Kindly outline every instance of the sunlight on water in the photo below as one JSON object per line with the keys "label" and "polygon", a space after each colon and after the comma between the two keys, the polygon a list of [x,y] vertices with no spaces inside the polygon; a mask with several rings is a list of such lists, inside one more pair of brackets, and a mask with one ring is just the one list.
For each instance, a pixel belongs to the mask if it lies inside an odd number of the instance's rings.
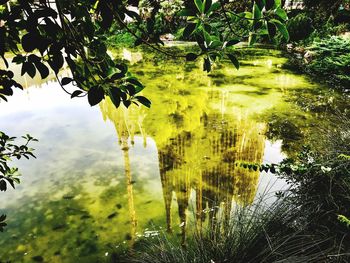
{"label": "sunlight on water", "polygon": [[69,99],[53,80],[46,83],[31,82],[28,89],[18,92],[6,103],[0,102],[1,130],[16,137],[28,132],[40,140],[34,146],[38,160],[16,162],[23,174],[22,182],[16,189],[2,193],[1,211],[8,215],[8,226],[5,233],[1,234],[0,244],[3,257],[18,262],[28,262],[39,255],[47,262],[94,262],[106,256],[123,242],[131,246],[140,235],[157,236],[153,228],[164,229],[180,234],[185,241],[191,219],[201,223],[208,219],[210,208],[221,205],[224,213],[229,214],[232,204],[248,205],[267,188],[272,193],[285,187],[285,182],[270,174],[241,167],[239,163],[277,163],[287,156],[293,154],[302,143],[283,136],[284,126],[276,120],[278,113],[286,120],[302,115],[305,123],[313,122],[316,118],[310,113],[303,112],[295,103],[286,101],[294,91],[316,88],[305,78],[280,68],[287,61],[274,51],[262,56],[248,56],[243,61],[241,70],[237,71],[230,65],[217,65],[217,69],[207,75],[201,68],[201,62],[184,64],[177,61],[156,61],[150,55],[123,50],[123,56],[132,61],[131,69],[147,87],[142,94],[152,101],[151,109],[133,106],[128,109],[115,109],[109,98],[91,109],[85,99]]}

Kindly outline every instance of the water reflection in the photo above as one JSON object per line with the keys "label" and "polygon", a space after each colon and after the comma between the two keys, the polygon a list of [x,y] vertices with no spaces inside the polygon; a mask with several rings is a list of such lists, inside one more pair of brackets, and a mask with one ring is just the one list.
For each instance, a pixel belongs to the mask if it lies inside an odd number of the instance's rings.
{"label": "water reflection", "polygon": [[233,204],[250,205],[272,176],[242,167],[238,163],[278,162],[282,158],[281,147],[283,136],[276,137],[281,140],[274,144],[266,138],[268,112],[283,113],[283,118],[292,118],[295,111],[304,116],[292,103],[284,101],[285,94],[292,90],[297,93],[299,88],[309,88],[311,84],[303,78],[284,71],[279,66],[284,59],[270,56],[245,60],[245,64],[238,72],[230,66],[223,66],[209,75],[203,72],[200,65],[165,61],[156,61],[143,54],[143,59],[132,66],[147,87],[143,94],[152,100],[152,109],[134,107],[115,109],[110,100],[105,100],[99,107],[90,108],[84,100],[72,100],[61,93],[57,83],[42,84],[40,90],[32,87],[24,93],[17,93],[0,111],[1,124],[8,133],[19,135],[25,131],[41,139],[37,147],[38,160],[20,164],[24,175],[24,180],[17,190],[5,192],[2,207],[12,220],[0,243],[5,251],[4,256],[16,262],[29,261],[38,254],[49,262],[74,262],[83,258],[90,262],[96,262],[119,243],[125,241],[129,246],[133,245],[138,236],[153,227],[164,227],[170,232],[179,233],[184,243],[192,221],[199,227],[215,219],[216,213],[212,208],[219,206],[224,216],[229,216]]}
{"label": "water reflection", "polygon": [[[159,112],[157,107],[164,107],[161,104],[149,111],[142,108],[132,107],[128,109],[115,109],[110,100],[106,100],[100,105],[104,120],[111,120],[115,127],[119,140],[120,147],[124,154],[125,174],[127,181],[129,206],[132,227],[134,228],[136,223],[133,201],[131,172],[130,168],[129,149],[134,143],[136,135],[142,137],[143,145],[147,148],[147,133],[155,142],[157,147],[159,164],[159,171],[163,194],[166,218],[167,230],[172,231],[173,220],[171,211],[173,198],[176,198],[178,209],[178,221],[182,222],[182,233],[184,242],[190,196],[193,190],[196,209],[196,219],[200,222],[204,220],[203,211],[217,206],[224,202],[226,206],[225,210],[227,217],[230,213],[232,201],[244,205],[251,204],[256,194],[260,171],[241,167],[239,163],[247,163],[262,164],[265,142],[265,124],[257,122],[243,114],[238,116],[227,114],[225,99],[228,94],[212,92],[209,96],[201,97],[202,103],[196,103],[196,108],[191,107],[191,123],[185,122],[187,111],[177,111],[168,115],[174,118],[175,128],[170,132],[162,133],[164,126],[160,125],[156,134],[152,128],[154,124],[146,119],[156,119]],[[206,106],[208,100],[212,101],[219,97],[220,110],[209,110]],[[202,108],[197,106],[202,104]]]}

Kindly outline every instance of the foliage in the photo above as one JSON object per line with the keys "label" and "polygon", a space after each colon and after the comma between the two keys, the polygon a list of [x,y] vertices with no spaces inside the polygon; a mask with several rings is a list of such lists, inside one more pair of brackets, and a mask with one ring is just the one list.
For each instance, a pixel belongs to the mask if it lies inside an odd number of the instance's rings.
{"label": "foliage", "polygon": [[314,23],[317,30],[314,30],[308,38],[306,38],[304,42],[308,43],[306,44],[311,44],[315,41],[317,41],[328,38],[333,36],[337,36],[349,30],[349,25],[345,23],[341,23],[339,24],[335,23],[334,19],[330,18],[324,23],[318,26]]}
{"label": "foliage", "polygon": [[24,156],[27,160],[31,157],[35,158],[33,151],[34,149],[28,147],[28,144],[32,141],[38,141],[29,135],[21,136],[25,141],[25,143],[21,145],[12,144],[17,137],[10,137],[4,133],[0,131],[0,191],[7,191],[7,184],[10,184],[15,189],[15,183],[20,183],[18,168],[12,168],[8,166],[8,162],[10,162],[13,158],[20,159]]}
{"label": "foliage", "polygon": [[[155,20],[154,31],[158,33],[158,34],[162,34],[176,31],[183,20],[175,14],[180,11],[183,7],[184,1],[180,0],[170,0],[172,1],[164,0],[159,1],[159,9],[157,13],[154,17]],[[141,0],[139,3],[139,9],[142,17],[147,18],[151,16],[153,7],[152,2],[148,1]]]}
{"label": "foliage", "polygon": [[[107,40],[104,35],[110,28],[114,19],[122,24],[126,14],[134,18],[137,14],[127,10],[123,4],[118,2],[111,4],[107,1],[54,1],[55,6],[49,1],[42,1],[38,2],[26,1],[11,2],[11,10],[6,9],[1,12],[0,19],[4,21],[4,26],[0,27],[0,55],[8,67],[8,62],[5,56],[5,52],[12,52],[15,56],[11,61],[22,65],[21,75],[27,74],[33,78],[38,71],[43,79],[49,75],[49,68],[55,73],[63,90],[70,94],[72,98],[77,97],[87,96],[89,103],[93,106],[100,102],[106,96],[110,96],[116,107],[122,102],[126,107],[133,103],[140,103],[150,107],[150,102],[138,94],[144,87],[138,80],[129,73],[126,65],[115,62],[107,52]],[[3,95],[12,95],[11,86],[20,86],[14,82],[12,72],[7,72],[6,78],[2,71],[1,83]],[[72,78],[59,79],[58,74],[66,62],[71,72]],[[75,91],[70,92],[65,88],[69,83],[71,88],[76,87]],[[2,6],[9,1],[1,1]]]}
{"label": "foliage", "polygon": [[188,24],[183,31],[183,37],[193,36],[201,49],[201,54],[190,53],[185,56],[188,61],[193,61],[200,55],[204,55],[204,60],[203,69],[209,73],[211,70],[211,66],[216,60],[227,56],[236,68],[239,69],[239,63],[236,57],[233,53],[225,52],[225,48],[232,46],[240,42],[243,36],[236,33],[231,25],[243,21],[249,21],[249,37],[249,43],[254,45],[259,35],[269,35],[272,39],[276,34],[276,30],[280,30],[279,31],[287,41],[289,38],[288,32],[283,22],[287,19],[286,13],[281,7],[280,1],[258,1],[254,4],[252,12],[246,12],[238,14],[231,11],[227,11],[221,1],[213,3],[210,1],[195,0],[196,9],[184,9],[178,15],[187,17]]}
{"label": "foliage", "polygon": [[135,37],[132,34],[125,30],[121,29],[120,28],[111,26],[113,27],[111,29],[107,36],[107,47],[118,48],[128,48],[133,47],[135,41]]}
{"label": "foliage", "polygon": [[233,1],[226,3],[227,9],[231,10],[235,12],[245,12],[251,10],[251,9],[253,5],[253,1],[250,0],[246,1]]}
{"label": "foliage", "polygon": [[306,8],[312,12],[315,18],[316,23],[319,25],[328,20],[331,16],[335,16],[338,12],[341,5],[343,5],[349,1],[347,0],[303,0],[304,3]]}
{"label": "foliage", "polygon": [[338,253],[344,262],[348,262],[350,249],[349,230],[347,227],[347,220],[350,216],[350,159],[348,158],[350,150],[349,146],[350,141],[349,128],[350,121],[343,114],[339,125],[334,125],[334,129],[324,131],[321,139],[327,143],[327,149],[312,152],[307,148],[294,160],[286,160],[279,166],[279,174],[293,185],[291,192],[290,202],[298,206],[304,220],[310,223],[307,230],[309,232],[318,233],[330,236],[329,246],[334,245],[338,247]]}
{"label": "foliage", "polygon": [[[43,79],[49,75],[49,68],[54,72],[59,80],[58,73],[66,63],[71,71],[71,78],[62,78],[59,82],[63,90],[73,97],[80,97],[87,96],[91,106],[98,104],[108,95],[117,108],[122,102],[127,108],[131,103],[139,103],[149,107],[151,102],[139,94],[144,87],[128,70],[127,66],[116,61],[107,53],[108,40],[106,34],[114,23],[127,31],[136,38],[135,45],[145,44],[160,52],[167,53],[159,47],[162,42],[156,28],[156,16],[159,10],[168,8],[155,1],[151,1],[152,10],[146,19],[142,19],[140,15],[128,9],[122,1],[112,2],[105,0],[70,1],[62,0],[50,1],[26,1],[10,2],[11,8],[2,10],[0,14],[1,25],[0,32],[0,55],[8,68],[8,62],[5,56],[5,52],[12,52],[15,56],[11,61],[22,66],[21,75],[27,74],[33,78],[38,71]],[[252,13],[248,12],[240,14],[227,12],[221,2],[194,0],[195,8],[182,10],[179,15],[187,18],[187,25],[183,34],[194,34],[203,53],[192,55],[174,55],[192,60],[200,55],[204,55],[204,70],[209,72],[213,63],[225,54],[229,57],[233,64],[238,68],[238,61],[232,53],[225,53],[225,48],[232,46],[240,40],[230,26],[238,20],[250,20],[250,43],[254,43],[258,35],[270,35],[272,39],[278,29],[287,40],[288,33],[284,24],[287,16],[279,0],[261,1],[256,1]],[[12,95],[12,87],[22,88],[13,79],[13,73],[3,71],[1,75],[2,97]],[[136,29],[129,28],[125,20],[126,16],[132,18]],[[0,4],[4,6],[10,1],[2,0]],[[68,83],[70,88],[75,87],[75,91],[67,91]],[[227,27],[231,29],[229,33],[225,31]]]}
{"label": "foliage", "polygon": [[336,85],[345,87],[350,84],[350,40],[339,37],[332,37],[319,41],[315,41],[309,49],[310,50],[315,53],[314,59],[311,63],[306,66],[306,68],[310,73],[323,76],[331,82]]}
{"label": "foliage", "polygon": [[141,252],[137,252],[129,259],[125,262],[175,262],[179,263],[196,262],[290,262],[308,262],[309,260],[322,261],[326,259],[330,249],[322,250],[322,245],[328,238],[305,233],[308,223],[299,221],[300,214],[297,206],[291,205],[285,198],[281,198],[269,205],[265,204],[269,197],[265,196],[256,201],[252,206],[246,207],[235,206],[230,218],[221,217],[217,218],[215,217],[220,214],[218,209],[209,215],[214,217],[209,224],[202,229],[195,225],[195,233],[193,237],[189,239],[184,250],[178,243],[171,240],[165,233],[155,240],[142,240],[137,245],[141,247]]}
{"label": "foliage", "polygon": [[287,26],[288,31],[290,35],[290,40],[293,41],[298,41],[306,39],[312,33],[314,29],[312,25],[312,19],[305,13],[301,13],[293,17],[288,21]]}
{"label": "foliage", "polygon": [[[25,143],[21,145],[12,144],[17,137],[10,137],[4,133],[0,131],[0,191],[6,191],[8,187],[8,184],[15,188],[15,184],[19,184],[20,182],[18,168],[13,167],[9,167],[8,162],[12,161],[12,158],[20,159],[24,156],[27,160],[31,157],[37,158],[33,153],[34,149],[28,147],[28,144],[32,141],[38,141],[29,135],[21,136],[25,141]],[[0,230],[2,233],[7,224],[5,223],[6,215],[0,215]]]}

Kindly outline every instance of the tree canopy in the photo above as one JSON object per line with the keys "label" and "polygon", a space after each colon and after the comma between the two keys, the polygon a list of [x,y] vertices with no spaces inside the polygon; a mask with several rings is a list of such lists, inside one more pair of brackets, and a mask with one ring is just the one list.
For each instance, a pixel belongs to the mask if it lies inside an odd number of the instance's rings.
{"label": "tree canopy", "polygon": [[[136,37],[135,46],[141,44],[149,46],[159,52],[167,53],[160,38],[160,33],[155,31],[155,17],[160,8],[159,1],[150,1],[151,13],[145,20],[139,14],[129,8],[129,3],[124,1],[92,0],[44,0],[40,1],[28,0],[11,1],[7,0],[1,0],[0,22],[0,54],[7,68],[10,62],[4,55],[9,52],[13,53],[12,63],[21,64],[21,75],[27,74],[33,78],[37,73],[44,79],[49,75],[50,69],[54,72],[63,90],[72,97],[87,97],[91,106],[98,104],[105,96],[109,96],[117,108],[122,102],[127,108],[131,103],[140,104],[150,107],[151,102],[146,98],[138,94],[144,87],[132,73],[128,71],[128,67],[113,58],[108,52],[106,36],[113,24],[125,29]],[[168,54],[191,61],[203,56],[203,69],[209,72],[213,63],[225,57],[229,59],[235,67],[239,69],[239,63],[231,47],[249,37],[249,43],[253,44],[260,35],[267,35],[272,41],[278,31],[287,40],[289,36],[284,23],[287,18],[286,12],[282,9],[280,0],[259,0],[254,2],[252,12],[235,13],[224,1],[213,2],[209,0],[194,0],[193,4],[175,14],[185,21],[183,35],[190,36],[195,39],[201,51],[197,54],[193,53],[185,54]],[[22,88],[20,84],[15,81],[13,72],[5,69],[0,71],[0,98],[6,100],[6,96],[13,95],[13,88]],[[61,78],[58,73],[66,63],[71,73],[71,77]],[[247,28],[238,34],[234,25],[239,25],[243,21],[247,22]],[[132,18],[134,25],[132,29],[126,21],[126,17]],[[66,88],[68,84],[72,84],[76,89],[71,91]]]}

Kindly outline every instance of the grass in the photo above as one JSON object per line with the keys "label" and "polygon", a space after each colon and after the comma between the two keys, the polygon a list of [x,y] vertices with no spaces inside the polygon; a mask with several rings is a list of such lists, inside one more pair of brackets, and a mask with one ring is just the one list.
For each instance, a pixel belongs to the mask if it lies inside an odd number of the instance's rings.
{"label": "grass", "polygon": [[244,207],[236,205],[232,210],[230,219],[220,216],[220,211],[216,211],[218,216],[204,227],[192,226],[196,228],[194,235],[193,235],[184,246],[164,232],[156,239],[142,239],[137,245],[137,251],[133,251],[125,260],[125,262],[166,263],[211,262],[209,263],[234,262],[318,262],[327,260],[327,256],[333,251],[332,247],[325,246],[329,241],[330,237],[305,233],[309,223],[298,219],[300,215],[299,208],[287,201],[288,197],[279,198],[270,205],[266,204],[267,195],[258,199],[253,205]]}

